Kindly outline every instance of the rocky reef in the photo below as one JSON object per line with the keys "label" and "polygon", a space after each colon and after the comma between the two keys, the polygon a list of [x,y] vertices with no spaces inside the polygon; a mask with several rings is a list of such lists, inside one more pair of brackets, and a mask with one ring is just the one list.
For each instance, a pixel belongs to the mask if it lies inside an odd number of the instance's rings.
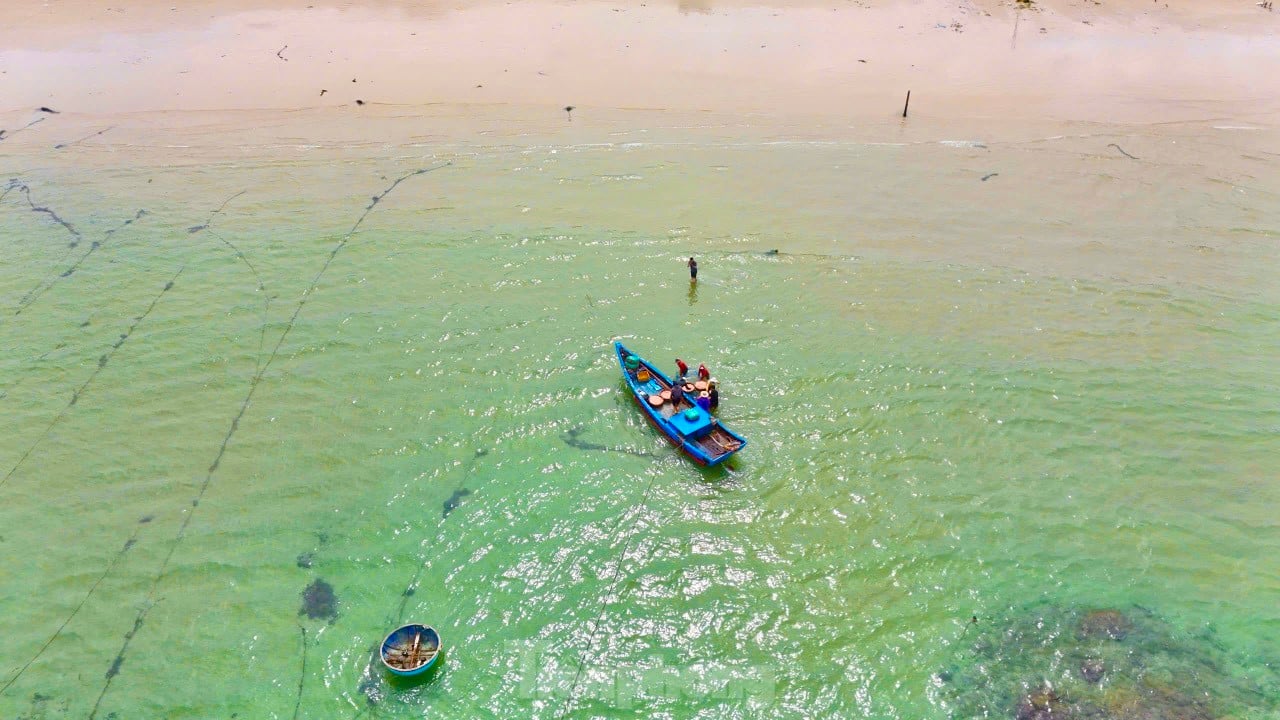
{"label": "rocky reef", "polygon": [[1245,720],[1280,717],[1280,665],[1277,657],[1247,657],[1222,645],[1209,625],[1193,632],[1182,631],[1145,608],[1072,608],[1041,604],[975,624],[959,644],[954,662],[935,676],[939,703],[947,707],[952,718],[1010,718],[1014,720]]}

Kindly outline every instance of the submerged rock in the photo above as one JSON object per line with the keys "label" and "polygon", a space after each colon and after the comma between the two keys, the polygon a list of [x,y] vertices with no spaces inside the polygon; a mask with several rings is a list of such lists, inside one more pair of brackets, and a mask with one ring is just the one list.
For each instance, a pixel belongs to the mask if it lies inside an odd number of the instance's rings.
{"label": "submerged rock", "polygon": [[1210,626],[1204,630],[1178,628],[1142,607],[1119,609],[1079,609],[1040,602],[972,627],[965,642],[956,645],[957,655],[944,665],[949,677],[935,686],[953,711],[950,717],[1016,720],[1212,720],[1280,716],[1280,664],[1268,648],[1234,649],[1223,645]]}
{"label": "submerged rock", "polygon": [[1210,707],[1205,699],[1195,697],[1166,685],[1147,680],[1136,689],[1121,689],[1108,693],[1106,705],[1107,717],[1128,720],[1215,720],[1218,716]]}
{"label": "submerged rock", "polygon": [[1083,679],[1090,683],[1098,683],[1103,677],[1106,670],[1104,661],[1098,658],[1087,658],[1080,664],[1080,674]]}
{"label": "submerged rock", "polygon": [[1015,716],[1016,720],[1054,720],[1054,718],[1063,718],[1066,714],[1066,708],[1052,688],[1046,687],[1022,697],[1017,706]]}
{"label": "submerged rock", "polygon": [[304,614],[311,619],[323,619],[331,621],[336,619],[338,602],[332,586],[321,579],[315,579],[304,591],[302,595],[302,606],[298,614]]}
{"label": "submerged rock", "polygon": [[1111,609],[1091,611],[1082,618],[1076,633],[1078,638],[1082,640],[1091,639],[1109,639],[1119,641],[1124,640],[1130,632],[1132,625],[1129,619],[1119,611]]}
{"label": "submerged rock", "polygon": [[463,497],[472,494],[470,490],[465,488],[461,488],[454,491],[448,500],[444,501],[443,506],[442,518],[447,518],[460,504]]}

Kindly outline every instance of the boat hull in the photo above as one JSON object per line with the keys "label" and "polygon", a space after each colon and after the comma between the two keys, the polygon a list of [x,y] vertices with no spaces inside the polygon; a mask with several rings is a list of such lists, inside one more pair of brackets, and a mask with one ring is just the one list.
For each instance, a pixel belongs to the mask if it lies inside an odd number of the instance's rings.
{"label": "boat hull", "polygon": [[[438,632],[432,627],[419,624],[408,624],[395,629],[384,639],[379,652],[384,667],[393,674],[402,677],[411,677],[423,674],[436,663],[442,651],[442,643]],[[421,664],[406,669],[393,664],[392,659],[396,652],[412,645],[415,635],[419,638],[420,645],[435,648],[428,654],[424,653]]]}
{"label": "boat hull", "polygon": [[[619,342],[615,342],[615,352],[631,397],[649,423],[670,443],[697,464],[708,467],[718,465],[726,461],[747,444],[746,440],[717,422],[712,421],[713,430],[700,438],[684,436],[671,421],[649,405],[647,401],[648,393],[664,386],[668,387],[673,383],[664,373]],[[642,383],[628,370],[626,359],[633,356],[656,379]]]}
{"label": "boat hull", "polygon": [[680,440],[672,436],[653,416],[648,410],[643,400],[636,394],[632,393],[632,399],[635,403],[651,426],[658,430],[668,442],[679,450],[687,457],[696,463],[705,466],[710,466],[710,461],[691,452],[684,447],[684,443]]}

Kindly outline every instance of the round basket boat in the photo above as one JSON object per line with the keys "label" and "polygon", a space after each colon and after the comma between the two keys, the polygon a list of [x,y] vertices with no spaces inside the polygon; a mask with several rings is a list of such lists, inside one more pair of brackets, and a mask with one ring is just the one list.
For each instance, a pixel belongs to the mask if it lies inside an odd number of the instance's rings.
{"label": "round basket boat", "polygon": [[439,656],[441,648],[441,640],[437,631],[432,627],[419,624],[407,624],[391,632],[384,640],[380,649],[380,656],[385,667],[392,673],[399,676],[414,676],[423,673],[433,665]]}

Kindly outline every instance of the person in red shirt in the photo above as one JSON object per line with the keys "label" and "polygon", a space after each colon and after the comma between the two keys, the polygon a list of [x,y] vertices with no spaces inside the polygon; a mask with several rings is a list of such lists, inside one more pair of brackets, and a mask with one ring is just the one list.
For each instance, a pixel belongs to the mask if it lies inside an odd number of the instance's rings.
{"label": "person in red shirt", "polygon": [[676,360],[678,371],[678,378],[683,379],[688,373],[689,369],[686,363],[680,358],[676,358]]}
{"label": "person in red shirt", "polygon": [[705,365],[706,364],[700,364],[698,368],[698,376],[699,380],[707,381],[711,378],[709,371]]}

